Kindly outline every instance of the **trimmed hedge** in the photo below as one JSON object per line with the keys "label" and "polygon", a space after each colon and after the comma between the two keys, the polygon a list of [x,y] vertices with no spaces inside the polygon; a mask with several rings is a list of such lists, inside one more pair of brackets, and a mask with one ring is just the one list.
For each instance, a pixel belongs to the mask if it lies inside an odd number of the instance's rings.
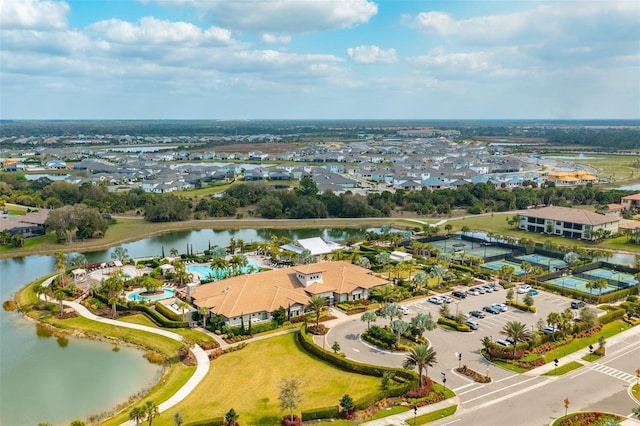
{"label": "trimmed hedge", "polygon": [[[126,305],[120,303],[116,303],[116,309],[120,311],[134,310],[142,312],[149,316],[157,325],[167,328],[189,328],[189,322],[177,321],[173,321],[168,319],[157,311],[148,307],[148,306],[133,302],[131,302]],[[94,297],[109,306],[108,300],[103,294],[95,294]]]}
{"label": "trimmed hedge", "polygon": [[600,324],[605,324],[621,318],[626,314],[626,309],[613,306],[606,305],[604,306],[600,306],[600,308],[608,311],[607,313],[597,318]]}
{"label": "trimmed hedge", "polygon": [[154,307],[155,305],[155,310],[164,316],[168,319],[174,321],[182,321],[182,315],[176,313],[166,306],[161,303],[157,302],[155,302]]}
{"label": "trimmed hedge", "polygon": [[537,312],[537,308],[534,305],[530,306],[530,307],[523,303],[511,300],[506,302],[506,304],[514,307],[520,310],[535,313]]}
{"label": "trimmed hedge", "polygon": [[322,419],[330,419],[338,417],[340,413],[339,406],[333,406],[331,407],[325,407],[302,411],[301,416],[302,420],[304,421]]}
{"label": "trimmed hedge", "polygon": [[453,328],[457,331],[464,332],[469,332],[471,331],[470,327],[465,324],[459,324],[454,320],[442,317],[439,317],[437,321],[438,324],[444,325]]}

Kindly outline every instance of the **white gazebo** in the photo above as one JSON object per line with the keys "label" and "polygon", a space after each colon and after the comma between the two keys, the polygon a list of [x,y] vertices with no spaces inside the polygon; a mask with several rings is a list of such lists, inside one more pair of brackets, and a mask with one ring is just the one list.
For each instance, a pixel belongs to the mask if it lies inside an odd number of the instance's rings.
{"label": "white gazebo", "polygon": [[85,269],[79,268],[71,271],[73,278],[75,282],[82,282],[86,281],[87,277],[87,273]]}

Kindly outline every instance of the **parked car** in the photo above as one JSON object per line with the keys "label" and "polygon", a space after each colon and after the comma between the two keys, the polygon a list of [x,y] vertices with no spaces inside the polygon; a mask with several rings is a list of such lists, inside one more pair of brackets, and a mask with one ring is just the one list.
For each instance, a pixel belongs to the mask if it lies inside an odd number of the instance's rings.
{"label": "parked car", "polygon": [[400,308],[401,312],[405,315],[407,315],[411,312],[410,311],[407,307],[403,306],[400,306]]}
{"label": "parked car", "polygon": [[465,324],[471,328],[473,330],[477,330],[479,326],[479,324],[475,321],[470,319],[466,321],[465,320]]}
{"label": "parked car", "polygon": [[485,290],[486,293],[490,293],[493,292],[493,288],[491,286],[487,285],[481,287]]}
{"label": "parked car", "polygon": [[447,295],[441,295],[443,296],[439,296],[445,304],[446,303],[451,303],[453,301],[451,297]]}
{"label": "parked car", "polygon": [[487,293],[486,292],[486,291],[483,287],[479,286],[474,288],[477,290],[475,291],[477,291],[481,294]]}
{"label": "parked car", "polygon": [[484,312],[477,310],[473,310],[469,312],[470,315],[477,318],[485,318],[485,316]]}
{"label": "parked car", "polygon": [[501,312],[507,312],[508,309],[506,304],[500,303],[495,303],[491,305],[491,306],[497,309]]}
{"label": "parked car", "polygon": [[473,295],[476,296],[480,294],[479,291],[474,288],[471,288],[467,290],[467,294]]}
{"label": "parked car", "polygon": [[495,284],[491,284],[490,286],[492,289],[492,291],[496,292],[500,290],[502,287],[499,286]]}
{"label": "parked car", "polygon": [[499,339],[495,341],[495,344],[499,346],[506,347],[504,348],[511,346],[511,343],[507,342],[509,341]]}
{"label": "parked car", "polygon": [[517,293],[521,294],[525,294],[529,291],[531,290],[531,286],[526,284],[519,287],[518,286]]}
{"label": "parked car", "polygon": [[552,334],[556,332],[558,328],[550,326],[546,326],[539,330],[543,333],[546,334]]}
{"label": "parked car", "polygon": [[528,295],[535,296],[539,294],[539,293],[536,289],[532,289],[527,292]]}
{"label": "parked car", "polygon": [[459,299],[465,299],[466,297],[466,293],[463,291],[457,290],[452,292],[452,296]]}
{"label": "parked car", "polygon": [[428,302],[433,303],[439,305],[443,303],[443,300],[438,296],[432,296],[427,299]]}
{"label": "parked car", "polygon": [[584,301],[579,300],[575,300],[571,302],[571,308],[574,309],[579,309],[587,305],[586,304]]}
{"label": "parked car", "polygon": [[502,311],[501,310],[493,306],[485,306],[484,305],[483,310],[489,313],[497,315],[498,314]]}

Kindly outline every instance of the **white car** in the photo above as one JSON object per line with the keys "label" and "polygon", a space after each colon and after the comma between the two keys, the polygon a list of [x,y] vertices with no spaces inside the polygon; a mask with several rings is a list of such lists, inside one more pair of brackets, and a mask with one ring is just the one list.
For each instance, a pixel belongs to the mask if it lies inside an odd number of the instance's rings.
{"label": "white car", "polygon": [[467,290],[467,294],[473,295],[476,296],[480,294],[475,288],[471,288]]}
{"label": "white car", "polygon": [[407,315],[411,312],[410,311],[407,307],[403,306],[400,306],[400,308],[401,312],[405,315]]}
{"label": "white car", "polygon": [[443,303],[443,301],[440,297],[436,296],[432,296],[427,299],[429,301],[427,302],[433,303],[439,305]]}
{"label": "white car", "polygon": [[531,290],[531,286],[526,284],[519,287],[518,286],[517,293],[520,294],[525,294],[529,291]]}
{"label": "white car", "polygon": [[506,304],[501,303],[495,303],[491,305],[502,312],[507,312],[508,309]]}
{"label": "white car", "polygon": [[447,295],[442,295],[444,296],[439,296],[445,304],[446,303],[451,303],[453,301],[451,297]]}

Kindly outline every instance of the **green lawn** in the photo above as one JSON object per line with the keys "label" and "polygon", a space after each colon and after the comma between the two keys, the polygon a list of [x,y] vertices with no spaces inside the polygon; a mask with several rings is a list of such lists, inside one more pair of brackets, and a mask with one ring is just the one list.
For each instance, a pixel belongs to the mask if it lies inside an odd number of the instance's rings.
{"label": "green lawn", "polygon": [[383,409],[374,414],[372,417],[367,419],[367,421],[379,419],[387,417],[393,415],[405,412],[411,409],[410,407],[404,406],[395,406],[385,409]]}
{"label": "green lawn", "polygon": [[457,409],[457,405],[451,405],[451,406],[438,410],[419,416],[415,420],[415,424],[412,419],[406,422],[410,425],[421,425],[441,419],[445,417],[453,415]]}
{"label": "green lawn", "polygon": [[112,325],[90,320],[83,317],[78,317],[66,319],[59,319],[54,317],[50,317],[45,321],[64,329],[78,330],[86,332],[90,334],[102,335],[114,337],[127,341],[135,342],[162,353],[168,357],[176,356],[177,350],[182,344],[174,340],[153,333],[122,327],[116,327]]}
{"label": "green lawn", "polygon": [[640,384],[637,384],[632,387],[632,393],[636,400],[640,401]]}
{"label": "green lawn", "polygon": [[597,360],[602,357],[601,356],[596,354],[590,353],[580,358],[588,362],[592,362]]}
{"label": "green lawn", "polygon": [[582,364],[576,361],[572,361],[567,364],[562,365],[544,374],[546,376],[557,376],[562,375],[579,368],[583,366]]}
{"label": "green lawn", "polygon": [[544,355],[545,362],[552,362],[554,359],[562,357],[575,352],[597,342],[599,337],[602,336],[606,339],[632,327],[630,324],[620,320],[616,320],[603,326],[602,330],[598,334],[588,337],[579,339],[575,339],[565,345],[560,346]]}
{"label": "green lawn", "polygon": [[119,321],[147,326],[165,330],[184,336],[190,337],[195,342],[207,342],[214,341],[214,338],[200,331],[186,328],[163,328],[158,326],[151,320],[143,314],[135,314],[120,318]]}
{"label": "green lawn", "polygon": [[232,407],[241,415],[239,420],[243,425],[262,424],[279,424],[281,417],[287,413],[280,410],[278,397],[279,385],[284,378],[298,377],[302,384],[303,399],[296,413],[309,409],[336,405],[343,394],[349,394],[355,399],[379,390],[380,378],[348,373],[331,366],[307,354],[298,347],[295,334],[287,334],[251,343],[244,349],[224,355],[211,363],[211,369],[202,383],[182,402],[176,407],[162,414],[154,425],[173,425],[172,417],[177,411],[182,414],[186,423],[197,420],[223,416]]}

